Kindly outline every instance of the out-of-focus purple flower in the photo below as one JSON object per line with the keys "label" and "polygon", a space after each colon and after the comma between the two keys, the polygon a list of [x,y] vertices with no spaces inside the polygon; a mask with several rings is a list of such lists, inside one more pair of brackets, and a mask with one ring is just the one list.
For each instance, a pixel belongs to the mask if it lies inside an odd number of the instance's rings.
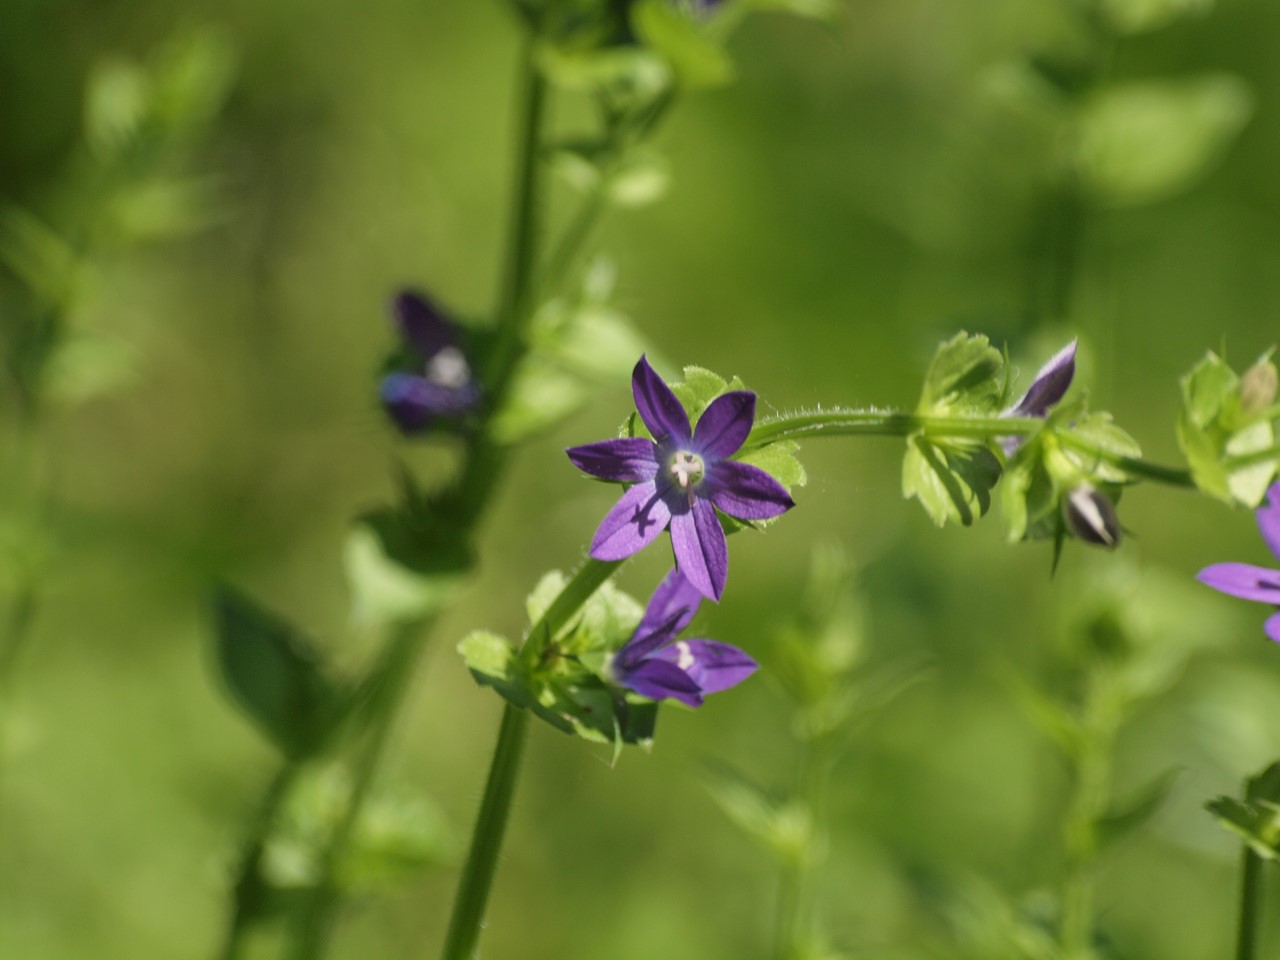
{"label": "out-of-focus purple flower", "polygon": [[652,700],[673,698],[691,707],[699,706],[706,695],[733,687],[754,673],[758,665],[750,656],[732,645],[705,639],[676,639],[696,613],[703,595],[677,570],[673,569],[656,589],[633,636],[611,659],[609,669],[617,683]]}
{"label": "out-of-focus purple flower", "polygon": [[[1218,563],[1205,568],[1197,575],[1197,579],[1218,591],[1247,600],[1259,601],[1280,608],[1280,570],[1239,563]],[[1270,487],[1267,494],[1267,502],[1256,511],[1256,518],[1263,539],[1274,555],[1280,558],[1280,481]],[[1269,617],[1264,628],[1270,638],[1280,643],[1280,612]]]}
{"label": "out-of-focus purple flower", "polygon": [[[1001,414],[1006,417],[1029,417],[1046,418],[1049,411],[1065,396],[1074,376],[1077,341],[1073,340],[1056,354],[1039,370],[1030,386],[1020,400]],[[1004,437],[999,440],[1006,455],[1011,456],[1024,441],[1022,437]]]}
{"label": "out-of-focus purple flower", "polygon": [[725,535],[715,508],[742,521],[774,518],[795,505],[782,484],[760,468],[728,459],[746,441],[754,422],[756,394],[740,390],[718,396],[709,404],[693,430],[681,402],[642,356],[633,371],[633,394],[638,412],[655,440],[639,437],[608,440],[567,449],[568,458],[582,471],[604,480],[633,484],[605,517],[592,540],[590,555],[599,560],[617,560],[631,556],[655,540],[668,526],[678,570],[704,597],[719,601],[726,583],[728,558]]}
{"label": "out-of-focus purple flower", "polygon": [[419,433],[438,420],[456,420],[474,410],[480,400],[480,390],[472,375],[469,363],[459,344],[455,325],[429,298],[411,291],[401,291],[390,302],[391,317],[403,347],[405,369],[394,370],[383,377],[380,393],[383,404],[392,420],[404,434]]}

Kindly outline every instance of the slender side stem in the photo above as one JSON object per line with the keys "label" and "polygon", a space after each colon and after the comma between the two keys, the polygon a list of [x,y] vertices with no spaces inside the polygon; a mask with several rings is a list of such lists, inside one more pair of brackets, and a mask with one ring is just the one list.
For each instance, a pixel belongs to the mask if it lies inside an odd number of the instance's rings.
{"label": "slender side stem", "polygon": [[442,955],[443,960],[471,960],[474,954],[513,799],[528,726],[529,713],[509,703],[505,707],[483,799],[474,830],[466,864],[458,889]]}
{"label": "slender side stem", "polygon": [[[763,421],[753,430],[743,449],[750,449],[780,441],[806,438],[877,435],[903,437],[918,433],[936,437],[991,440],[998,437],[1031,435],[1044,428],[1045,421],[1035,418],[993,417],[937,417],[891,411],[863,410],[833,410],[782,416]],[[1162,465],[1110,451],[1077,434],[1064,431],[1054,434],[1059,442],[1075,451],[1116,466],[1136,476],[1174,486],[1195,487],[1189,471]]]}
{"label": "slender side stem", "polygon": [[322,955],[327,945],[336,917],[336,908],[341,895],[339,877],[341,865],[349,847],[408,688],[427,636],[426,624],[415,622],[402,625],[396,632],[379,667],[376,685],[370,693],[372,716],[366,742],[357,764],[351,790],[342,817],[334,829],[324,850],[320,880],[299,915],[291,957],[295,960],[314,960]]}
{"label": "slender side stem", "polygon": [[779,888],[775,956],[776,960],[799,960],[812,955],[816,940],[815,919],[818,886],[816,872],[823,855],[825,839],[825,784],[830,752],[811,738],[804,738],[799,747],[796,798],[802,805],[808,820],[804,842],[801,848],[783,859]]}
{"label": "slender side stem", "polygon": [[1236,956],[1236,960],[1256,960],[1259,937],[1260,905],[1262,886],[1262,859],[1247,844],[1243,846],[1241,863],[1242,875],[1241,898]]}

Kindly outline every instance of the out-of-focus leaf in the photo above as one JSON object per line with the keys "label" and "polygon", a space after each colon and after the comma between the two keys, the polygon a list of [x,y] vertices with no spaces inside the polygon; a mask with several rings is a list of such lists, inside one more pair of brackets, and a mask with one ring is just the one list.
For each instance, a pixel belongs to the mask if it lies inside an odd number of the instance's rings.
{"label": "out-of-focus leaf", "polygon": [[638,38],[648,47],[658,53],[668,62],[680,86],[687,89],[720,85],[729,82],[734,76],[733,64],[726,51],[703,30],[695,17],[679,9],[667,0],[637,0],[631,8],[631,24]]}
{"label": "out-of-focus leaf", "polygon": [[92,69],[87,83],[84,116],[85,136],[91,150],[101,157],[109,157],[119,152],[133,140],[149,109],[152,92],[150,78],[144,69],[134,62],[122,59],[107,59]]}
{"label": "out-of-focus leaf", "polygon": [[71,244],[55,230],[26,210],[16,207],[0,208],[0,263],[4,264],[30,289],[51,303],[61,304],[69,297],[80,266],[79,258]]}
{"label": "out-of-focus leaf", "polygon": [[1099,9],[1116,31],[1122,34],[1136,34],[1160,28],[1184,16],[1207,12],[1213,6],[1213,0],[1100,0]]}
{"label": "out-of-focus leaf", "polygon": [[903,465],[902,488],[905,499],[917,498],[935,524],[942,527],[949,521],[969,525],[986,513],[990,506],[992,489],[1000,477],[1001,467],[993,453],[984,447],[957,443],[934,443],[922,435],[910,438]]}
{"label": "out-of-focus leaf", "polygon": [[1120,207],[1161,200],[1190,186],[1215,165],[1252,115],[1254,98],[1247,84],[1233,75],[1219,75],[1179,81],[1142,81],[1112,86],[1092,97],[1079,115],[1077,168],[1087,190],[1100,202]]}
{"label": "out-of-focus leaf", "polygon": [[1062,705],[1031,684],[1013,669],[1001,672],[1001,678],[1026,717],[1069,756],[1075,756],[1081,750],[1085,735],[1077,718]]}
{"label": "out-of-focus leaf", "polygon": [[159,125],[182,135],[197,133],[217,116],[231,91],[237,70],[236,51],[229,35],[218,28],[207,27],[176,38],[160,50],[153,67],[154,89],[154,111]]}
{"label": "out-of-focus leaf", "polygon": [[1159,810],[1169,795],[1181,771],[1175,768],[1162,773],[1140,788],[1127,798],[1114,804],[1095,824],[1095,836],[1098,848],[1102,850],[1126,838],[1148,823]]}
{"label": "out-of-focus leaf", "polygon": [[711,797],[731,821],[751,837],[761,843],[782,859],[794,862],[804,855],[812,839],[814,826],[808,810],[803,804],[776,798],[726,765],[707,765],[704,776],[704,784]]}
{"label": "out-of-focus leaf", "polygon": [[842,8],[836,0],[740,0],[746,5],[761,11],[775,11],[822,20],[833,20]]}
{"label": "out-of-focus leaf", "polygon": [[579,381],[545,360],[532,355],[520,366],[504,406],[494,417],[491,427],[492,436],[503,445],[515,443],[552,427],[581,406],[587,398],[587,392]]}
{"label": "out-of-focus leaf", "polygon": [[641,106],[652,101],[669,87],[673,78],[672,69],[659,53],[642,47],[611,47],[606,49],[575,50],[544,44],[536,52],[535,61],[543,73],[555,84],[566,89],[624,99],[633,106]]}
{"label": "out-of-focus leaf", "polygon": [[352,618],[363,627],[404,622],[425,617],[445,604],[456,589],[461,570],[421,571],[405,564],[389,553],[383,535],[395,536],[390,530],[365,522],[354,527],[349,534],[344,549],[344,565],[352,593]]}
{"label": "out-of-focus leaf", "polygon": [[72,332],[60,341],[45,365],[43,381],[44,398],[55,403],[70,406],[114,392],[131,382],[138,373],[138,359],[135,351],[122,341],[105,335],[79,332]]}
{"label": "out-of-focus leaf", "polygon": [[639,207],[659,199],[666,191],[670,182],[670,165],[664,155],[654,152],[634,151],[609,173],[607,191],[614,203],[624,207]]}
{"label": "out-of-focus leaf", "polygon": [[208,228],[220,217],[217,181],[211,178],[170,178],[156,177],[127,185],[114,195],[105,216],[114,237],[124,243],[137,243],[181,237]]}
{"label": "out-of-focus leaf", "polygon": [[537,624],[546,613],[556,598],[562,591],[568,581],[564,573],[558,570],[553,570],[545,574],[526,598],[526,611],[531,624]]}
{"label": "out-of-focus leaf", "polygon": [[232,696],[279,749],[294,760],[305,758],[323,745],[340,707],[340,693],[325,673],[318,653],[292,626],[239,593],[224,586],[214,597],[215,638],[219,665]]}

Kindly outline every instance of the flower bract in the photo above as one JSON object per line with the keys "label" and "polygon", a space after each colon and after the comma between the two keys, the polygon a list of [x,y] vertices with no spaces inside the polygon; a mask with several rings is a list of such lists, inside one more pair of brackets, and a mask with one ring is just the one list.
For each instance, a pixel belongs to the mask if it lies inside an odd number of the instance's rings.
{"label": "flower bract", "polygon": [[390,309],[393,322],[401,339],[404,362],[383,377],[380,393],[383,405],[393,422],[405,434],[420,433],[439,421],[458,420],[474,410],[480,400],[480,391],[458,339],[456,325],[428,298],[412,291],[402,291],[391,300]]}
{"label": "flower bract", "polygon": [[[1230,562],[1211,565],[1196,575],[1201,582],[1221,592],[1244,599],[1258,601],[1280,608],[1280,570],[1243,563]],[[1256,511],[1256,519],[1263,539],[1274,555],[1280,558],[1280,481],[1269,487],[1266,503]],[[1270,616],[1263,627],[1272,640],[1280,642],[1280,612]]]}
{"label": "flower bract", "polygon": [[755,466],[729,459],[744,444],[754,424],[756,395],[749,391],[731,391],[713,399],[692,429],[686,411],[675,394],[642,356],[633,371],[632,386],[636,408],[654,440],[641,437],[611,439],[567,449],[570,460],[584,472],[608,481],[632,484],[600,524],[591,543],[590,556],[602,560],[620,560],[649,545],[668,527],[678,570],[704,597],[719,601],[726,583],[728,558],[725,534],[716,510],[741,520],[763,520],[778,516],[795,505],[785,488],[769,474]]}
{"label": "flower bract", "polygon": [[706,695],[733,687],[754,673],[759,665],[743,651],[729,644],[706,639],[678,639],[678,635],[693,619],[703,596],[678,570],[673,569],[655,591],[640,623],[632,637],[612,658],[609,669],[617,683],[645,697],[655,700],[673,698],[691,707],[699,707]]}

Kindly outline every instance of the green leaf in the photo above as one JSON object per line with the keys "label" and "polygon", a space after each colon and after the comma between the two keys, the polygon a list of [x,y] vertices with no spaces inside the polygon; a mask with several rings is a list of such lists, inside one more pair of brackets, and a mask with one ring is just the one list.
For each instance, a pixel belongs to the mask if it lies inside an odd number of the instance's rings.
{"label": "green leaf", "polygon": [[1078,719],[1064,706],[1027,681],[1013,668],[1001,672],[1001,679],[1026,717],[1069,756],[1077,756],[1081,750],[1087,735]]}
{"label": "green leaf", "polygon": [[1206,804],[1206,809],[1217,818],[1222,825],[1236,834],[1260,856],[1269,860],[1280,860],[1280,807],[1273,801],[1262,800],[1248,802],[1228,797],[1220,797]]}
{"label": "green leaf", "polygon": [[1253,113],[1254,99],[1248,84],[1233,75],[1215,75],[1180,81],[1140,81],[1108,87],[1086,103],[1079,116],[1076,164],[1084,186],[1101,203],[1117,206],[1137,205],[1164,199],[1190,187],[1217,163]]}
{"label": "green leaf", "polygon": [[382,625],[424,618],[447,603],[456,590],[460,573],[446,572],[424,574],[396,561],[388,552],[377,531],[369,525],[358,525],[350,532],[344,547],[344,566],[352,594],[353,619],[362,626]]}
{"label": "green leaf", "polygon": [[67,406],[72,406],[115,392],[136,379],[139,370],[137,353],[121,340],[105,335],[79,331],[69,331],[57,343],[52,354],[48,357],[43,373],[43,388],[46,399]]}
{"label": "green leaf", "polygon": [[650,151],[633,150],[608,174],[607,187],[608,195],[613,202],[623,207],[633,208],[643,206],[660,199],[667,190],[670,182],[670,164],[664,155]]}
{"label": "green leaf", "polygon": [[1218,420],[1239,388],[1239,378],[1226,362],[1211,351],[1180,381],[1184,412],[1190,424],[1201,429],[1207,428]]}
{"label": "green leaf", "polygon": [[1005,365],[1002,353],[992,346],[985,336],[962,333],[940,345],[929,366],[918,408],[918,413],[938,416],[971,414],[980,415],[998,411],[1004,399],[1005,388],[1002,376]]}
{"label": "green leaf", "polygon": [[807,482],[807,473],[797,457],[800,446],[797,441],[785,440],[758,447],[733,458],[741,462],[751,464],[771,475],[790,492],[796,488],[805,486]]}
{"label": "green leaf", "polygon": [[1000,477],[1001,467],[993,453],[985,447],[955,443],[944,444],[934,442],[922,436],[909,437],[907,453],[904,458],[902,488],[905,499],[917,498],[936,525],[943,526],[949,521],[969,525],[986,513],[990,506],[992,489]]}
{"label": "green leaf", "polygon": [[684,381],[670,384],[671,388],[687,412],[691,425],[695,425],[711,401],[725,392],[742,389],[742,384],[735,378],[732,384],[711,371],[701,367],[691,365],[683,368]]}
{"label": "green leaf", "polygon": [[224,587],[216,593],[213,604],[218,662],[232,696],[279,749],[294,761],[311,755],[324,744],[340,705],[340,693],[324,672],[318,653],[292,626],[234,590]]}
{"label": "green leaf", "polygon": [[1158,811],[1168,797],[1181,771],[1175,767],[1161,773],[1124,800],[1116,803],[1095,823],[1095,837],[1099,850],[1109,847],[1131,835],[1146,824]]}
{"label": "green leaf", "polygon": [[342,860],[336,871],[340,886],[352,895],[381,893],[401,887],[429,867],[449,864],[456,860],[459,850],[458,838],[439,807],[423,796],[405,792],[382,791],[370,798],[362,811]]}
{"label": "green leaf", "polygon": [[91,150],[100,156],[107,157],[117,154],[133,140],[149,109],[152,93],[150,77],[142,67],[133,61],[115,58],[102,61],[91,70],[87,83],[84,113],[85,137]]}
{"label": "green leaf", "polygon": [[672,67],[658,52],[638,46],[617,46],[584,50],[563,48],[544,43],[535,51],[535,63],[551,82],[560,87],[621,101],[623,106],[635,109],[652,102],[669,88],[674,78]]}
{"label": "green leaf", "polygon": [[63,304],[69,299],[82,266],[72,245],[60,234],[34,215],[19,207],[0,208],[0,259],[31,291],[55,304]]}
{"label": "green leaf", "polygon": [[580,407],[587,399],[587,392],[579,381],[551,363],[534,355],[521,364],[510,390],[505,404],[492,420],[491,429],[494,438],[501,444],[512,444],[549,429]]}
{"label": "green leaf", "polygon": [[749,836],[759,841],[785,861],[796,862],[803,856],[813,840],[814,826],[808,809],[798,801],[789,802],[773,796],[731,768],[718,764],[706,767],[704,785],[711,797],[729,819]]}
{"label": "green leaf", "polygon": [[526,611],[531,624],[536,624],[541,620],[567,583],[568,579],[564,573],[558,570],[552,570],[544,575],[526,599]]}
{"label": "green leaf", "polygon": [[1206,13],[1213,6],[1213,0],[1100,0],[1099,9],[1116,32],[1122,34],[1135,34],[1154,30],[1167,25],[1184,16]]}
{"label": "green leaf", "polygon": [[707,34],[693,17],[683,12],[667,0],[637,0],[631,8],[631,25],[638,39],[665,59],[673,71],[678,85],[686,89],[721,85],[733,79],[733,65],[726,51]]}
{"label": "green leaf", "polygon": [[[1118,457],[1141,458],[1141,448],[1134,438],[1113,422],[1112,416],[1105,412],[1095,412],[1084,417],[1060,432],[1079,437],[1101,451]],[[1076,480],[1085,479],[1102,484],[1113,484],[1126,483],[1132,479],[1125,470],[1090,454],[1072,449],[1063,449],[1062,454],[1085,476],[1072,478]]]}
{"label": "green leaf", "polygon": [[584,299],[580,301],[556,300],[550,302],[539,311],[532,330],[533,343],[537,350],[574,375],[600,383],[614,383],[620,378],[628,378],[639,356],[646,352],[646,344],[625,315],[607,304]]}

